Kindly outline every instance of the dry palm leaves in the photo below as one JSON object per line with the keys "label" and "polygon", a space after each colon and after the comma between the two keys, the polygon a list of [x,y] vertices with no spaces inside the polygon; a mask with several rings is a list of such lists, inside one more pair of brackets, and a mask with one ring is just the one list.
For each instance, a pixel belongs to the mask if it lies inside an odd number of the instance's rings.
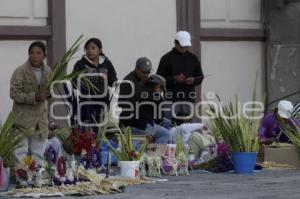
{"label": "dry palm leaves", "polygon": [[154,183],[155,181],[151,179],[147,178],[140,179],[122,178],[110,178],[108,179],[103,179],[100,184],[92,182],[82,182],[76,185],[71,185],[56,187],[29,188],[19,189],[13,189],[8,192],[1,194],[4,196],[20,198],[27,197],[32,197],[36,198],[41,197],[52,197],[57,196],[55,197],[61,196],[59,197],[68,196],[89,196],[98,195],[113,194],[120,193],[124,192],[125,186],[130,185],[145,184]]}
{"label": "dry palm leaves", "polygon": [[56,187],[31,188],[17,189],[13,189],[8,192],[4,193],[6,195],[4,196],[17,197],[26,197],[56,196],[88,196],[97,195],[110,194],[119,193],[123,192],[121,187],[109,186],[98,185],[94,183],[90,182],[83,182],[81,183],[76,185],[72,185]]}

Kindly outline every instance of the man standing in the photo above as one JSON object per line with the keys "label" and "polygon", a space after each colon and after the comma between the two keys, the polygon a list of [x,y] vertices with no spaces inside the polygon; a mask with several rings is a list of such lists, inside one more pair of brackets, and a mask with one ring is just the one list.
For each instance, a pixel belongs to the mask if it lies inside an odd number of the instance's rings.
{"label": "man standing", "polygon": [[192,116],[194,106],[190,106],[195,102],[196,95],[195,90],[195,86],[200,85],[203,79],[203,74],[201,66],[199,60],[195,54],[189,52],[189,48],[192,44],[191,43],[191,38],[190,34],[186,31],[180,31],[176,33],[175,42],[175,47],[161,58],[158,68],[157,73],[165,78],[167,83],[167,89],[166,100],[179,103],[174,107],[176,116]]}

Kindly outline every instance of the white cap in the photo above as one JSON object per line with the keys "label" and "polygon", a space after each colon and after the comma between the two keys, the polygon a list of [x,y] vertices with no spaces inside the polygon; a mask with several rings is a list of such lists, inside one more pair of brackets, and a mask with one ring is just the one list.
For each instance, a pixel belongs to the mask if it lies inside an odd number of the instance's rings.
{"label": "white cap", "polygon": [[186,31],[180,31],[176,33],[175,41],[176,39],[182,47],[192,46],[191,42],[191,38],[190,34]]}
{"label": "white cap", "polygon": [[287,119],[291,118],[292,111],[293,109],[293,105],[290,101],[284,100],[283,100],[279,102],[278,105],[278,113],[281,118],[283,118]]}

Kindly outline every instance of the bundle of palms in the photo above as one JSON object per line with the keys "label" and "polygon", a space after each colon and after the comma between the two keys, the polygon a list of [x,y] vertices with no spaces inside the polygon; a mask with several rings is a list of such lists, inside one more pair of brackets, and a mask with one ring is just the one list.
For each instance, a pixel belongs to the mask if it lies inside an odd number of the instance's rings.
{"label": "bundle of palms", "polygon": [[[249,117],[244,116],[239,113],[238,101],[236,97],[236,101],[233,105],[232,101],[228,106],[222,105],[219,106],[219,112],[213,105],[209,105],[209,110],[207,111],[208,115],[212,117],[210,123],[210,127],[215,134],[216,135],[220,135],[224,141],[229,147],[231,152],[257,152],[259,147],[257,135],[260,122],[254,115]],[[218,96],[219,103],[222,104],[220,99]],[[218,113],[221,112],[222,114]]]}
{"label": "bundle of palms", "polygon": [[246,116],[240,113],[239,109],[239,105],[238,98],[235,99],[235,103],[230,102],[229,105],[224,105],[218,95],[217,98],[220,106],[216,107],[213,105],[208,105],[208,111],[206,112],[210,117],[210,127],[217,139],[220,136],[229,147],[231,152],[257,152],[259,148],[258,138],[257,136],[260,123],[260,116],[263,115],[263,109],[258,109],[256,106],[256,92],[255,92],[258,73],[257,73],[255,82],[254,87],[252,105],[252,110],[255,110],[256,112],[252,111],[250,115]]}
{"label": "bundle of palms", "polygon": [[72,149],[72,144],[70,142],[69,138],[71,130],[71,127],[66,127],[66,128],[55,130],[57,131],[54,131],[55,136],[57,136],[61,142],[64,149],[69,155],[72,155],[73,154]]}
{"label": "bundle of palms", "polygon": [[182,153],[186,155],[187,157],[188,155],[188,149],[185,147],[183,137],[181,134],[177,133],[176,138],[176,145],[175,152],[175,156],[178,157],[180,153]]}
{"label": "bundle of palms", "polygon": [[141,148],[137,151],[134,149],[132,137],[132,132],[130,127],[128,127],[124,130],[124,134],[119,128],[119,134],[120,144],[119,149],[115,149],[110,143],[106,137],[105,134],[106,130],[105,128],[101,128],[98,133],[99,139],[103,141],[109,148],[119,161],[133,161],[140,160],[144,153],[148,145],[148,140],[147,140],[142,144]]}
{"label": "bundle of palms", "polygon": [[13,113],[10,113],[4,124],[0,124],[0,156],[2,159],[5,167],[9,167],[12,166],[13,155],[14,151],[20,147],[21,147],[21,143],[23,139],[24,134],[19,132],[15,131],[14,127],[15,117]]}
{"label": "bundle of palms", "polygon": [[293,125],[286,124],[285,122],[281,121],[280,122],[281,128],[282,130],[293,144],[295,145],[300,155],[300,127],[291,120],[292,124]]}

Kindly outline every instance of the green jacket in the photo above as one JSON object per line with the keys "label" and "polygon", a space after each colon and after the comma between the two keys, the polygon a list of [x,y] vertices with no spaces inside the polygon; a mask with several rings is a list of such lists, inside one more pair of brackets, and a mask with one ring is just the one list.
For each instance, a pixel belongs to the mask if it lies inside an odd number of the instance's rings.
{"label": "green jacket", "polygon": [[20,130],[24,132],[31,132],[37,129],[41,134],[43,138],[46,138],[48,134],[48,116],[45,102],[40,103],[36,102],[35,97],[36,93],[40,93],[40,88],[45,84],[46,80],[50,74],[51,70],[48,66],[44,65],[42,67],[42,74],[41,83],[39,86],[34,73],[28,60],[26,63],[16,69],[13,74],[10,83],[10,98],[14,101],[12,110],[16,117],[15,126]]}

